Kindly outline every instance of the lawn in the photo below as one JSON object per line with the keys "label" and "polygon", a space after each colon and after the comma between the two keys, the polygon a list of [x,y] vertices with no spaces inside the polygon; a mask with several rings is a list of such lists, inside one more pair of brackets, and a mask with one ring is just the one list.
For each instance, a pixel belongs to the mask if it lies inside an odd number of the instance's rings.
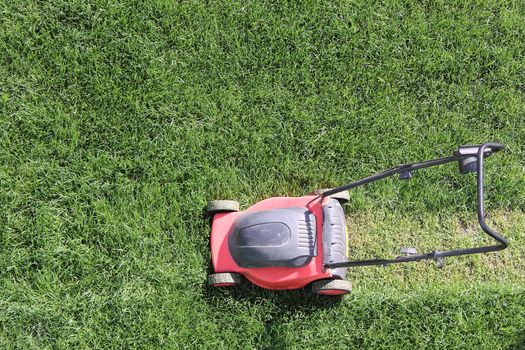
{"label": "lawn", "polygon": [[[416,1],[380,3],[364,1],[309,1],[276,3],[272,1],[203,2],[193,1],[73,1],[2,0],[0,8],[0,349],[142,348],[211,349],[259,348],[292,349],[525,349],[525,2],[486,2]],[[306,290],[273,293],[245,284],[234,290],[212,290],[204,285],[210,266],[209,223],[202,213],[208,199],[237,199],[243,209],[268,196],[296,196],[359,179],[397,164],[449,155],[458,145],[487,141],[505,142],[508,150],[487,160],[487,220],[511,241],[508,250],[497,253],[448,259],[443,270],[431,262],[351,269],[354,292],[342,300],[314,297]],[[401,246],[416,246],[420,251],[469,246],[489,242],[475,224],[475,176],[459,174],[454,164],[416,173],[412,180],[401,182],[394,178],[352,191],[347,211],[352,258],[394,256]]]}

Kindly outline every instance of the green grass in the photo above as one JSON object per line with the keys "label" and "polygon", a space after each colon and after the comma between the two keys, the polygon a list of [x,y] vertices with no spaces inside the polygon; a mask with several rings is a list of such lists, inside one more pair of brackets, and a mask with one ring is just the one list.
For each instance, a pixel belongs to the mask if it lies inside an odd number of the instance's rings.
{"label": "green grass", "polygon": [[[525,347],[525,8],[523,1],[454,3],[446,1],[370,3],[366,1],[245,2],[111,1],[4,1],[0,1],[0,347],[4,349],[26,348],[215,348],[268,348],[517,349]],[[443,270],[430,263],[356,269],[349,273],[355,292],[341,301],[318,299],[305,291],[269,292],[247,284],[234,291],[211,290],[204,286],[209,267],[209,224],[201,211],[208,199],[229,198],[240,200],[243,209],[268,196],[297,195],[354,180],[400,163],[448,155],[460,144],[491,140],[508,144],[507,152],[487,159],[487,209],[490,221],[511,240],[508,250],[495,254],[449,259]],[[475,194],[474,177],[458,175],[454,165],[422,172],[406,183],[391,179],[354,191],[347,210],[353,257],[394,256],[399,246],[414,245],[422,252],[432,248],[467,246],[488,242],[474,225]]]}

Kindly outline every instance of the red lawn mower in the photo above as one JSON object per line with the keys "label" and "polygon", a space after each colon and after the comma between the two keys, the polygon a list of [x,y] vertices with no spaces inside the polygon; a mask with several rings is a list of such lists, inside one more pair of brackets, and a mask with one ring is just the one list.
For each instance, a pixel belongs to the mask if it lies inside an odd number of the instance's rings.
{"label": "red lawn mower", "polygon": [[[351,292],[351,285],[345,278],[349,267],[390,264],[433,259],[442,267],[445,257],[483,253],[505,249],[508,241],[485,224],[483,186],[484,158],[503,149],[505,145],[494,143],[460,146],[452,156],[431,160],[400,165],[377,174],[337,188],[317,191],[311,195],[300,197],[275,197],[266,199],[250,207],[243,212],[239,212],[239,203],[231,200],[217,200],[208,202],[207,211],[212,218],[211,241],[212,264],[215,273],[208,275],[208,285],[216,287],[234,286],[240,284],[243,276],[251,282],[263,288],[276,290],[299,289],[311,284],[312,292],[322,295],[342,295]],[[347,232],[343,207],[349,199],[348,190],[397,174],[400,179],[411,179],[413,171],[457,161],[461,173],[477,172],[477,207],[478,221],[483,231],[496,240],[496,245],[418,254],[414,248],[407,247],[401,248],[401,255],[394,259],[350,260],[347,243]]]}

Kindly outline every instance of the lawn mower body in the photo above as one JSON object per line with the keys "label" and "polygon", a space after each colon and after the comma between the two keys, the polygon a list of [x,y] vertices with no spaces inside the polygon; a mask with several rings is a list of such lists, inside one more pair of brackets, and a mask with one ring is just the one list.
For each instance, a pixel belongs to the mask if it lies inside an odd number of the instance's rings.
{"label": "lawn mower body", "polygon": [[[267,289],[279,290],[296,289],[310,285],[316,294],[339,295],[349,293],[352,285],[345,280],[348,267],[383,265],[433,259],[442,267],[446,257],[499,251],[507,247],[507,240],[490,228],[485,222],[484,199],[484,159],[504,148],[502,144],[486,143],[458,147],[452,156],[400,165],[360,180],[335,188],[317,191],[311,195],[299,197],[276,197],[263,200],[243,211],[239,211],[239,202],[225,200],[209,201],[207,211],[212,218],[211,237],[211,253],[214,273],[208,276],[208,285],[218,287],[237,285],[243,276],[254,284]],[[481,229],[499,243],[494,245],[440,251],[418,254],[414,247],[402,247],[398,257],[387,259],[349,260],[347,234],[343,207],[349,198],[348,190],[397,174],[401,180],[410,180],[413,171],[458,161],[460,174],[477,173],[477,205],[478,221]]]}
{"label": "lawn mower body", "polygon": [[323,198],[317,195],[301,197],[277,197],[264,200],[252,206],[243,212],[218,213],[214,215],[211,232],[211,247],[213,268],[216,273],[227,272],[239,273],[256,285],[269,289],[295,289],[304,287],[314,281],[324,279],[345,279],[347,268],[325,269],[325,263],[346,261],[347,236],[343,208],[338,200],[327,197]]}

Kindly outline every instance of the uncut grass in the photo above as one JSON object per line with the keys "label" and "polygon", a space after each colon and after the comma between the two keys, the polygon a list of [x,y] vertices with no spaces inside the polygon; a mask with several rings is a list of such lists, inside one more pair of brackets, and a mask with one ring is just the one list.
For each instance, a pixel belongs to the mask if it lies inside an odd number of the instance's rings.
{"label": "uncut grass", "polygon": [[[150,2],[76,1],[32,2],[0,2],[0,305],[0,348],[249,348],[318,347],[331,344],[354,348],[399,348],[409,344],[418,348],[505,348],[523,345],[523,244],[525,109],[524,96],[525,10],[521,2],[451,4],[442,2],[372,4],[363,2],[245,3]],[[209,266],[209,224],[202,216],[202,208],[208,199],[225,198],[238,199],[243,209],[266,196],[299,195],[363,177],[396,164],[447,155],[460,144],[487,140],[506,143],[509,150],[488,160],[487,206],[496,223],[511,239],[510,250],[481,257],[450,259],[443,271],[428,263],[351,271],[356,293],[342,302],[320,300],[303,291],[276,294],[244,284],[239,291],[212,291],[203,286]],[[347,211],[358,235],[352,236],[356,256],[394,254],[401,245],[413,245],[420,249],[478,243],[472,232],[462,233],[462,222],[470,222],[475,196],[472,176],[460,176],[453,165],[421,173],[409,182],[385,181],[354,192]]]}

